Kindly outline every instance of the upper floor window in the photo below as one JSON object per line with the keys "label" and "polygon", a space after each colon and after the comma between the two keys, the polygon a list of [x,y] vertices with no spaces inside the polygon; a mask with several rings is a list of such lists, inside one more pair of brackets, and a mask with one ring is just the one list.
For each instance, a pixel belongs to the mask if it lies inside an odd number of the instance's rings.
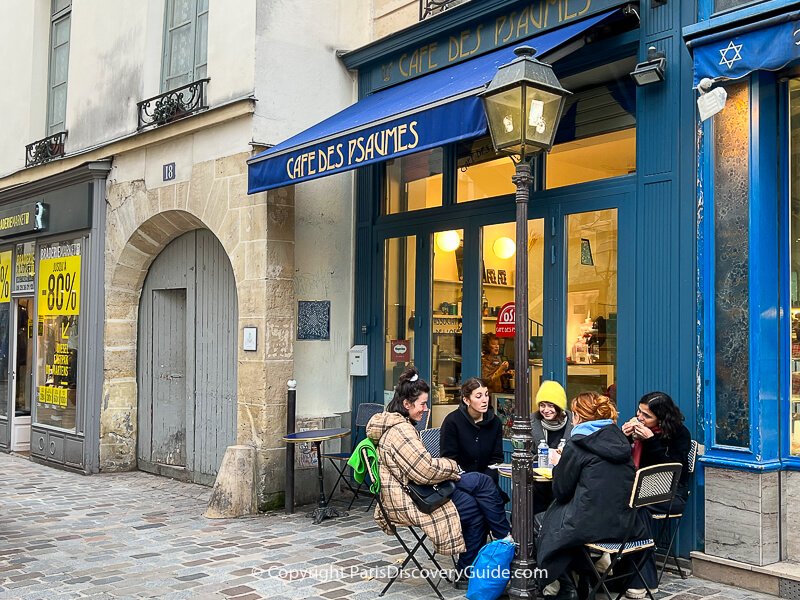
{"label": "upper floor window", "polygon": [[166,5],[164,51],[162,74],[162,92],[177,88],[207,76],[208,19],[208,0],[167,0]]}
{"label": "upper floor window", "polygon": [[47,125],[47,132],[48,136],[65,130],[66,103],[70,34],[71,8],[71,0],[52,0],[51,5],[50,49],[49,66]]}

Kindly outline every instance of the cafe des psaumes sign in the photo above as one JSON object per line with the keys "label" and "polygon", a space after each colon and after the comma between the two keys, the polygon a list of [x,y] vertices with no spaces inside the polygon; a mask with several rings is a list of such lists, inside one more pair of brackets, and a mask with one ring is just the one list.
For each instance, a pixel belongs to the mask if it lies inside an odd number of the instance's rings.
{"label": "cafe des psaumes sign", "polygon": [[16,236],[28,233],[43,231],[47,229],[48,216],[47,213],[47,204],[40,202],[28,203],[30,204],[18,205],[10,208],[0,209],[0,238],[4,238]]}

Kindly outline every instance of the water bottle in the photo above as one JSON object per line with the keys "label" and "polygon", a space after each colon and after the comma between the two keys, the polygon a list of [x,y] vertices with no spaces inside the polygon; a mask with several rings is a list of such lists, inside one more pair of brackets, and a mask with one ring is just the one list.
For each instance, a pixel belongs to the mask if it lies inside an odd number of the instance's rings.
{"label": "water bottle", "polygon": [[557,449],[559,452],[559,453],[563,452],[563,450],[566,442],[567,441],[563,438],[562,437],[558,445]]}
{"label": "water bottle", "polygon": [[546,468],[550,466],[549,459],[549,447],[545,439],[542,439],[539,444],[537,449],[538,457],[538,467],[542,468]]}

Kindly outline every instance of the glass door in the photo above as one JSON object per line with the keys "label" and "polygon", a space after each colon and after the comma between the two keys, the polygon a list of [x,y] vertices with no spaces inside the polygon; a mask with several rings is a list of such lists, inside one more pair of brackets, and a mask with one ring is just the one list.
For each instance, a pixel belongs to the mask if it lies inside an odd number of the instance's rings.
{"label": "glass door", "polygon": [[12,339],[14,344],[12,355],[14,359],[11,375],[11,391],[14,407],[12,423],[11,450],[19,452],[27,452],[30,448],[31,402],[33,334],[33,297],[20,297],[13,300],[14,314],[14,326]]}
{"label": "glass door", "polygon": [[567,397],[571,399],[581,392],[593,391],[610,396],[616,403],[617,373],[618,269],[618,210],[613,208],[565,215],[565,228],[566,290],[561,303],[564,308],[566,385]]}

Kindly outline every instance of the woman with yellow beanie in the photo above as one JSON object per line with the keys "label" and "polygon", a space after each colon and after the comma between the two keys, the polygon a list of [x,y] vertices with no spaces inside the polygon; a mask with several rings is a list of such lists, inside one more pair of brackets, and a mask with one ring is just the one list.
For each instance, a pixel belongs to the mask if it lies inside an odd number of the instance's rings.
{"label": "woman with yellow beanie", "polygon": [[556,449],[562,439],[569,439],[572,428],[572,415],[567,409],[567,400],[564,388],[556,381],[545,380],[541,385],[536,395],[536,410],[532,417],[532,435],[536,446],[543,438],[551,449]]}

